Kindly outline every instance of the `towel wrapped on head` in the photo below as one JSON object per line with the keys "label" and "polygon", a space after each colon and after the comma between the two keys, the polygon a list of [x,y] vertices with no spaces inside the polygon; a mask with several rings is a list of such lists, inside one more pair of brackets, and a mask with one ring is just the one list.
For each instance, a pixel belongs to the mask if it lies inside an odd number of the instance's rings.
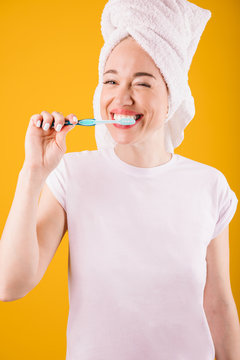
{"label": "towel wrapped on head", "polygon": [[[93,99],[94,118],[98,120],[102,120],[100,112],[100,98],[102,87],[104,67],[107,59],[110,53],[117,44],[124,38],[131,35],[151,57],[160,71],[166,83],[169,90],[168,104],[169,106],[168,115],[165,121],[164,135],[165,137],[165,148],[167,152],[174,153],[174,148],[180,145],[184,137],[184,129],[189,123],[195,115],[195,109],[194,100],[188,82],[188,73],[194,54],[196,51],[199,41],[207,23],[211,16],[211,12],[185,0],[109,0],[106,4],[103,10],[101,20],[101,30],[105,42],[101,50],[99,60],[99,82],[96,88]],[[106,126],[95,126],[95,136],[98,149],[116,145],[116,143],[110,134]]]}

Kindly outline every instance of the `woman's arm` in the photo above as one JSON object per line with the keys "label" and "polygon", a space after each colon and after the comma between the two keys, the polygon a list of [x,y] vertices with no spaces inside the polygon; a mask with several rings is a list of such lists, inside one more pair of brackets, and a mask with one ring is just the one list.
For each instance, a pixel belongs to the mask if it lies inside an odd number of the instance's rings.
{"label": "woman's arm", "polygon": [[[43,191],[40,201],[40,207],[38,210],[38,202],[41,191],[48,176],[59,164],[65,153],[66,149],[66,134],[76,125],[64,125],[65,119],[74,123],[74,115],[70,114],[66,118],[61,114],[56,112],[50,113],[44,111],[40,114],[36,114],[31,117],[27,130],[25,140],[25,157],[23,165],[18,177],[17,185],[12,205],[0,241],[0,301],[12,301],[24,296],[39,282],[45,271],[58,245],[66,230],[66,216],[65,211],[54,197],[49,191]],[[63,125],[62,130],[55,132],[57,125]],[[43,130],[45,125],[50,126],[47,130]],[[50,128],[54,119],[54,128]]]}
{"label": "woman's arm", "polygon": [[204,308],[214,343],[216,355],[216,360],[233,360],[240,359],[240,329],[238,315],[231,288],[229,268],[229,224],[216,238],[212,239],[207,249],[207,254],[206,258],[207,262],[207,277],[204,295]]}
{"label": "woman's arm", "polygon": [[19,174],[15,193],[11,208],[0,240],[0,300],[4,301],[10,296],[24,296],[30,290],[34,276],[37,271],[39,260],[39,249],[37,237],[36,226],[38,200],[45,178],[24,166],[23,166]]}

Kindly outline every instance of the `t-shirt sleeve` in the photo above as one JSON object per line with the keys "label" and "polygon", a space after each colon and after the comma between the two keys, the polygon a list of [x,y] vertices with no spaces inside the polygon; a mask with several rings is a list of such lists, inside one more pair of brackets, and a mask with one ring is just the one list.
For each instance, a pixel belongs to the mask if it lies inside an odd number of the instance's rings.
{"label": "t-shirt sleeve", "polygon": [[228,224],[229,224],[233,217],[235,213],[237,208],[238,200],[235,193],[234,192],[230,187],[225,176],[220,171],[220,176],[219,183],[217,201],[217,221],[212,235],[212,239],[218,236]]}
{"label": "t-shirt sleeve", "polygon": [[66,162],[66,154],[64,154],[64,155],[57,166],[48,176],[45,182],[48,186],[58,201],[64,209],[66,212],[66,185],[67,181]]}

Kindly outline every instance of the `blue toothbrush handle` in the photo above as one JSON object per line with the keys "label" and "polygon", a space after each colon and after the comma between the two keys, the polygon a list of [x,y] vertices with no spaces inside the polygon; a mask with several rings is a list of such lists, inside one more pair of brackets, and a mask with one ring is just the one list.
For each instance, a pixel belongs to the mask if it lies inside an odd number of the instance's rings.
{"label": "blue toothbrush handle", "polygon": [[[85,119],[81,120],[78,120],[78,121],[75,125],[90,126],[96,125],[95,124],[95,119]],[[74,124],[69,121],[70,120],[65,120],[64,126],[65,125],[74,125]],[[52,129],[54,126],[55,121],[53,120],[51,127]]]}
{"label": "blue toothbrush handle", "polygon": [[[92,118],[85,118],[87,119],[77,120],[79,121],[75,124],[72,124],[69,120],[65,120],[64,126],[65,125],[77,125],[90,126],[94,126],[99,124],[103,124],[108,123],[106,124],[116,123],[120,123],[123,125],[131,125],[136,122],[134,121],[136,120],[130,120],[130,124],[129,121],[129,119],[126,119],[125,118],[120,120],[119,122],[115,120],[102,120],[96,121],[96,119]],[[54,119],[51,125],[51,128],[53,128],[55,123]],[[125,123],[123,123],[124,120],[125,120]],[[126,120],[127,120],[127,124],[126,121]],[[42,128],[42,123],[41,126]],[[122,121],[122,124],[121,122]]]}

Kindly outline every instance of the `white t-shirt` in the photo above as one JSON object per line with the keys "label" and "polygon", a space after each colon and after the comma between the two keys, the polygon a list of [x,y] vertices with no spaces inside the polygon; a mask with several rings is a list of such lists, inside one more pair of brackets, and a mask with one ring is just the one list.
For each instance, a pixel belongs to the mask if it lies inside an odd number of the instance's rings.
{"label": "white t-shirt", "polygon": [[75,152],[65,154],[56,168],[51,172],[46,181],[55,196],[67,213],[70,258],[69,267],[69,313],[67,331],[67,360],[213,360],[215,356],[214,346],[203,305],[203,295],[206,279],[206,253],[209,242],[221,232],[232,219],[237,207],[238,200],[235,194],[230,188],[224,175],[215,168],[174,153],[172,159],[166,163],[152,168],[142,168],[131,165],[121,160],[112,147],[99,150]]}

